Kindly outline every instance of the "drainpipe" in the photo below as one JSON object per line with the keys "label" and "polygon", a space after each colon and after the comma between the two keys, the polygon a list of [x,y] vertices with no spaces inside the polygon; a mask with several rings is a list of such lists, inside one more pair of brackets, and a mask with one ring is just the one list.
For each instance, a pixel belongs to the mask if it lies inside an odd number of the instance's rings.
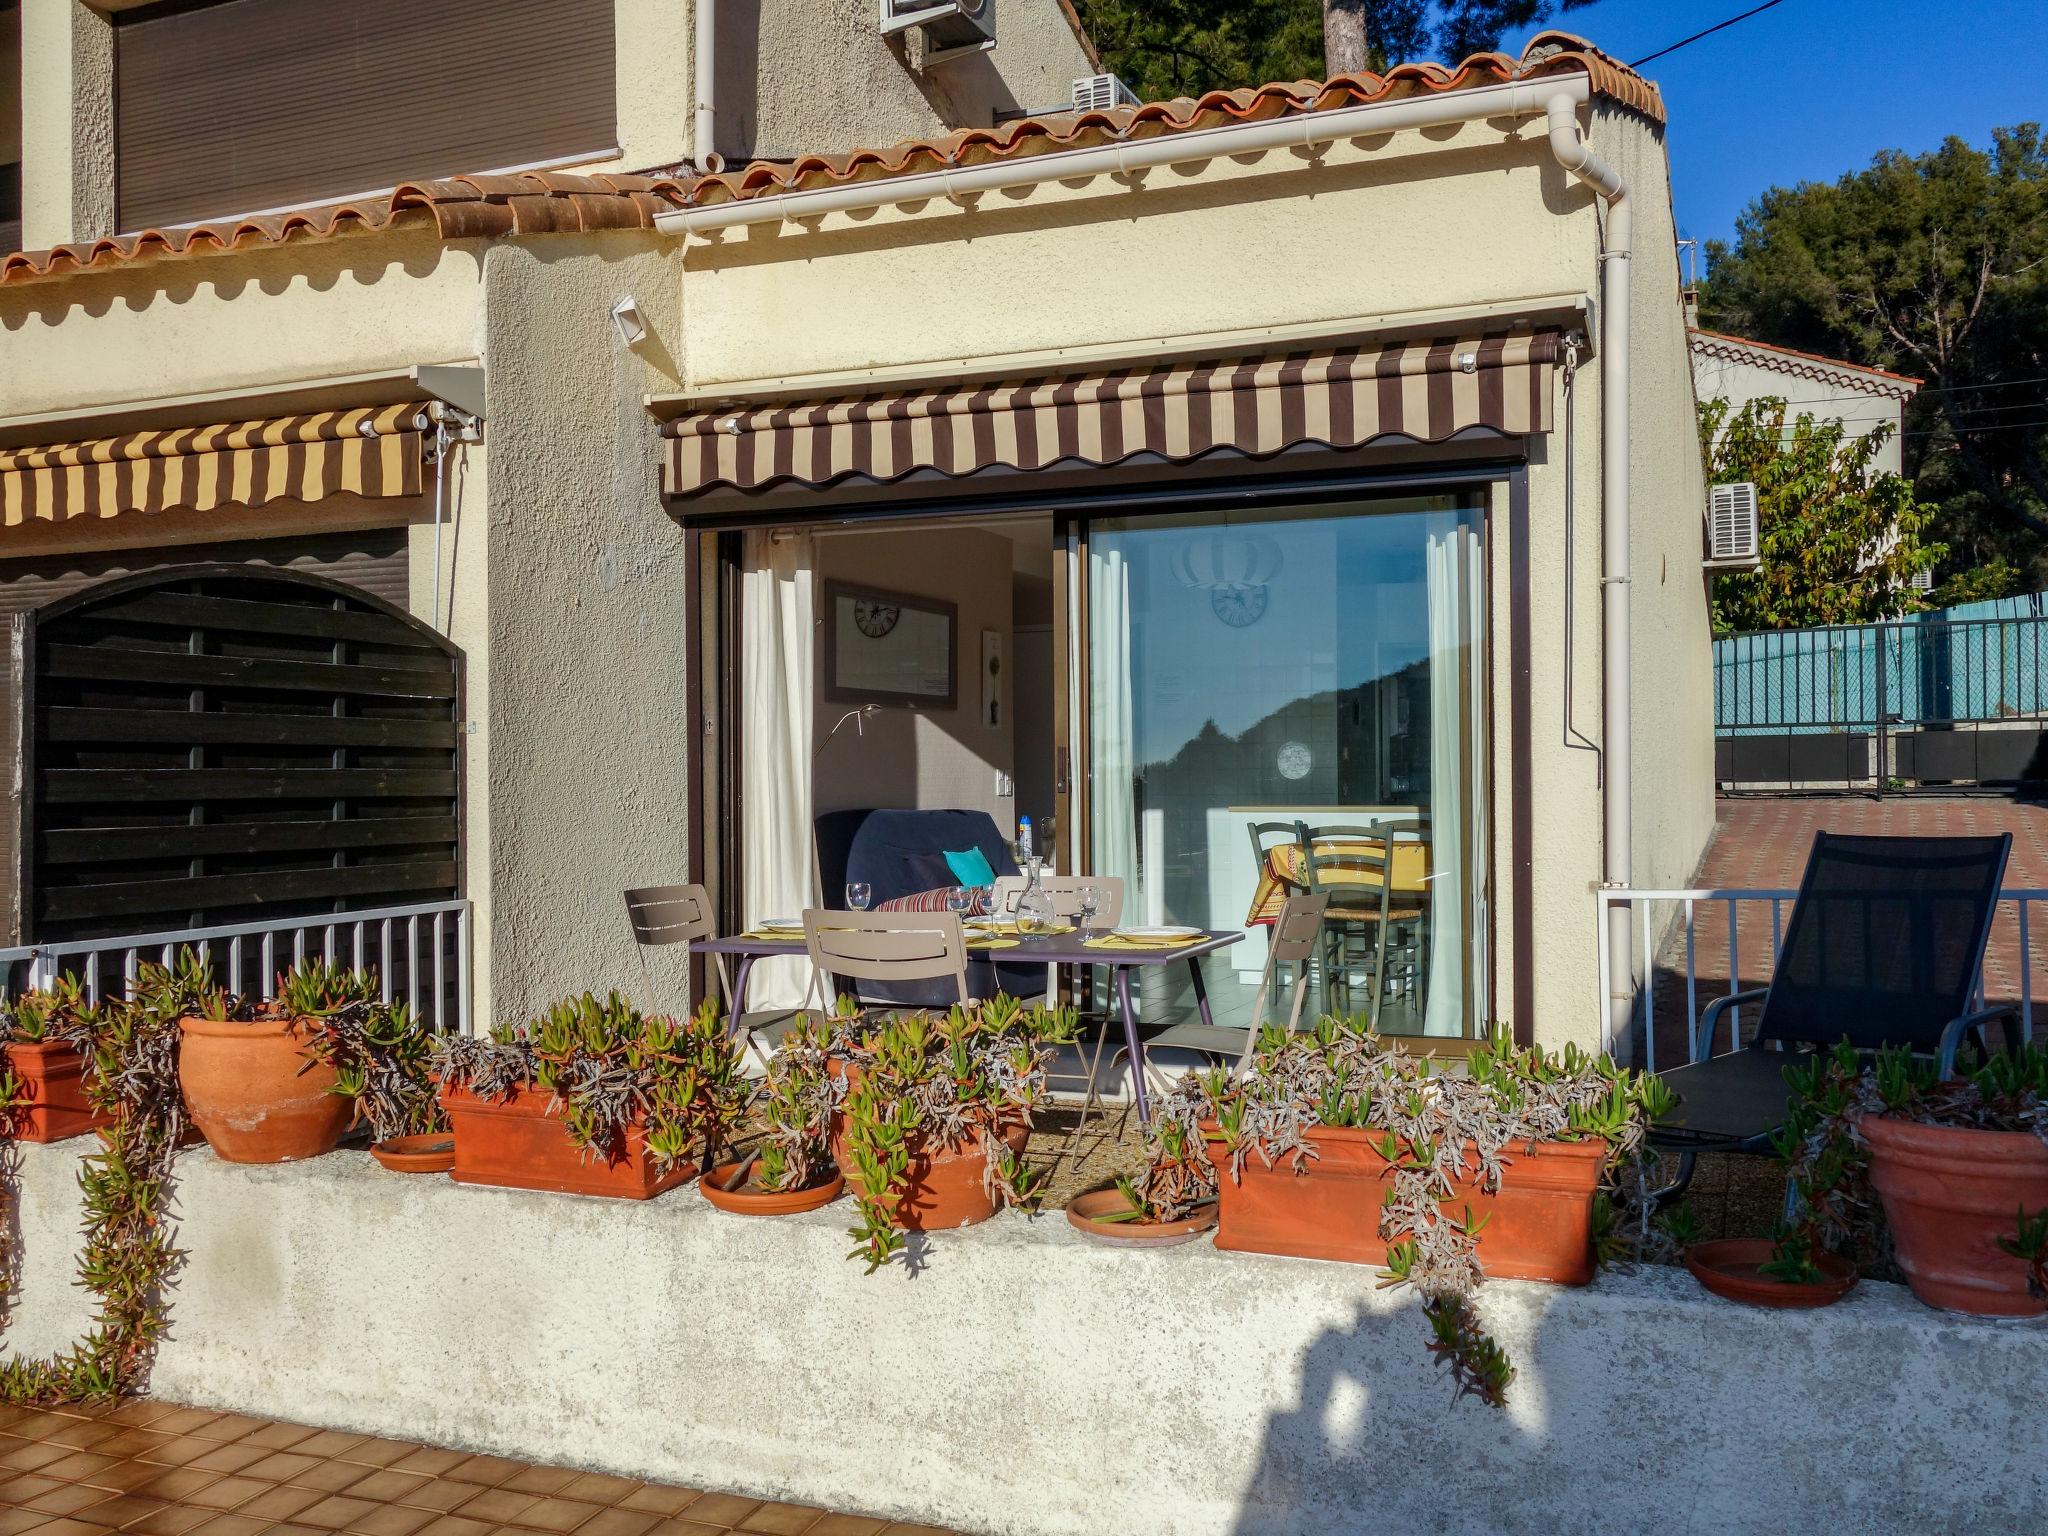
{"label": "drainpipe", "polygon": [[695,0],[694,12],[695,28],[694,53],[692,67],[694,102],[692,137],[692,157],[700,171],[714,171],[721,167],[715,156],[716,98],[715,75],[716,47],[716,0]]}
{"label": "drainpipe", "polygon": [[[1587,148],[1576,116],[1577,95],[1560,92],[1545,103],[1550,150],[1559,165],[1603,199],[1608,207],[1605,248],[1602,252],[1599,349],[1602,429],[1602,501],[1603,885],[1625,889],[1631,881],[1631,724],[1629,430],[1629,341],[1632,216],[1627,187],[1617,172]],[[1617,903],[1608,909],[1607,1046],[1628,1039],[1634,996],[1628,907]]]}

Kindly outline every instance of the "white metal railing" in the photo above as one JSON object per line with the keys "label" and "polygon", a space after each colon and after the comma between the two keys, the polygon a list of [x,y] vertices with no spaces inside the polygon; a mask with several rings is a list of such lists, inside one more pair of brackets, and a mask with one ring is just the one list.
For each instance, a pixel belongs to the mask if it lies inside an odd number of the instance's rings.
{"label": "white metal railing", "polygon": [[[1703,984],[1716,988],[1706,1002],[1742,991],[1742,911],[1769,907],[1769,959],[1773,966],[1782,947],[1786,911],[1799,894],[1796,889],[1745,888],[1631,889],[1596,889],[1598,965],[1604,994],[1610,958],[1609,914],[1616,905],[1632,909],[1642,980],[1636,989],[1636,1014],[1643,1030],[1646,1069],[1657,1071],[1657,973],[1659,957],[1683,944],[1687,1060],[1698,1057],[1702,1005],[1698,955],[1700,909],[1720,907],[1725,915],[1728,961],[1724,988],[1715,977]],[[2033,904],[2048,900],[2048,888],[2008,888],[1999,892],[2000,922],[2008,904],[2016,916],[2019,955],[2018,1004],[2024,1038],[2031,1039],[2034,1027],[2032,986],[2034,961],[2031,945]],[[1731,1050],[1739,1043],[1741,1006],[1729,1008]],[[1601,1037],[1607,1050],[1613,1048],[1608,1012],[1601,1007]],[[1983,1004],[1984,984],[1981,970],[1973,993],[1977,1007]]]}
{"label": "white metal railing", "polygon": [[470,1030],[470,903],[461,899],[205,927],[54,942],[0,949],[0,975],[11,975],[16,964],[28,962],[28,986],[46,986],[65,971],[77,976],[91,1001],[99,1001],[117,978],[125,988],[145,960],[171,964],[180,948],[191,947],[214,964],[216,981],[231,991],[273,997],[277,974],[311,955],[376,973],[385,1002],[401,996],[421,1022],[437,1032]]}

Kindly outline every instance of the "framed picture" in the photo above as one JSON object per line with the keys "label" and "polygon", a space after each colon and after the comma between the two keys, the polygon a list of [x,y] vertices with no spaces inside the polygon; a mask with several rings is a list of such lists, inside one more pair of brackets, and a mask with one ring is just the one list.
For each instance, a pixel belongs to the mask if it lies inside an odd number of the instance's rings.
{"label": "framed picture", "polygon": [[823,656],[826,698],[834,702],[875,703],[914,708],[952,709],[957,706],[957,604],[829,580],[824,583]]}

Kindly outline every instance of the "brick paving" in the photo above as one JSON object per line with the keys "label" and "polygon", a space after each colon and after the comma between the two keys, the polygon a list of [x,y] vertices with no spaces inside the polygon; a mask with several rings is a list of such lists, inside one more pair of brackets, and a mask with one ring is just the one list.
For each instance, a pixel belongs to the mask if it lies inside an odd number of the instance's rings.
{"label": "brick paving", "polygon": [[112,1406],[41,1409],[0,1408],[0,1536],[104,1536],[115,1531],[141,1536],[642,1536],[954,1536],[940,1529],[459,1451],[136,1399]]}
{"label": "brick paving", "polygon": [[[2010,830],[2015,839],[2005,882],[2008,888],[2048,889],[2048,805],[1998,798],[1901,796],[1886,798],[1730,798],[1717,803],[1717,831],[1694,882],[1698,887],[1797,889],[1815,831],[1902,835],[1977,835]],[[1685,937],[1680,929],[1660,953],[1655,998],[1658,1064],[1670,1066],[1686,1059]],[[1725,907],[1703,905],[1696,908],[1694,939],[1698,1007],[1729,990],[1730,946]],[[2019,922],[2014,903],[2002,905],[1986,951],[1985,982],[1989,1000],[2018,1002],[2024,994]],[[1765,985],[1772,971],[1772,912],[1766,903],[1744,903],[1735,934],[1743,987]],[[2040,902],[2030,911],[2031,995],[2037,1004],[2036,1036],[2047,1032],[2048,1000],[2048,902]]]}

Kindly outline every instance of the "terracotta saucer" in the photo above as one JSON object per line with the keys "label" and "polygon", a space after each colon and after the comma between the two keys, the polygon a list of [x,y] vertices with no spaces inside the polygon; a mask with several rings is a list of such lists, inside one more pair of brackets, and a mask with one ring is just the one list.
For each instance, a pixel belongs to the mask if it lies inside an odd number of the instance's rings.
{"label": "terracotta saucer", "polygon": [[1212,1201],[1199,1206],[1191,1216],[1175,1222],[1106,1221],[1099,1218],[1129,1210],[1129,1204],[1121,1192],[1113,1188],[1077,1196],[1065,1207],[1068,1220],[1078,1230],[1095,1241],[1126,1247],[1171,1246],[1192,1241],[1215,1226],[1218,1206]]}
{"label": "terracotta saucer", "polygon": [[455,1161],[454,1138],[449,1131],[391,1138],[371,1145],[371,1155],[387,1170],[403,1173],[433,1173],[451,1171]]}
{"label": "terracotta saucer", "polygon": [[740,1215],[769,1216],[795,1214],[820,1208],[838,1197],[844,1188],[844,1177],[835,1170],[830,1180],[807,1189],[791,1192],[764,1192],[748,1184],[729,1191],[722,1187],[732,1176],[738,1165],[732,1161],[715,1166],[710,1173],[699,1180],[698,1187],[706,1200],[722,1211]]}
{"label": "terracotta saucer", "polygon": [[1858,1277],[1853,1265],[1838,1255],[1822,1255],[1818,1261],[1824,1278],[1818,1282],[1796,1283],[1777,1280],[1761,1272],[1761,1266],[1772,1258],[1774,1243],[1767,1238],[1736,1238],[1694,1244],[1685,1253],[1686,1266],[1707,1290],[1726,1299],[1764,1308],[1805,1309],[1830,1305],[1842,1299],[1856,1285]]}

